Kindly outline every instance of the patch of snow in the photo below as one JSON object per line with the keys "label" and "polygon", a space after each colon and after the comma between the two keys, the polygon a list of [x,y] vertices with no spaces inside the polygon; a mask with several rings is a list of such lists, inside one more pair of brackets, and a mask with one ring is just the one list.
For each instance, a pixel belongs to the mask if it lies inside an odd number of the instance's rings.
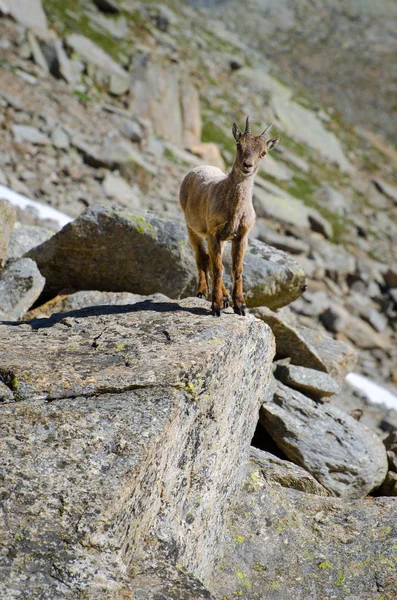
{"label": "patch of snow", "polygon": [[365,395],[369,401],[375,404],[383,404],[389,409],[397,410],[397,396],[368,378],[362,375],[352,372],[346,376],[346,382],[352,387]]}
{"label": "patch of snow", "polygon": [[33,208],[41,219],[45,220],[47,219],[58,222],[61,228],[62,227],[71,222],[73,219],[64,213],[49,206],[36,201],[34,201],[14,191],[8,187],[0,184],[0,199],[8,200],[12,204],[23,210],[29,208]]}

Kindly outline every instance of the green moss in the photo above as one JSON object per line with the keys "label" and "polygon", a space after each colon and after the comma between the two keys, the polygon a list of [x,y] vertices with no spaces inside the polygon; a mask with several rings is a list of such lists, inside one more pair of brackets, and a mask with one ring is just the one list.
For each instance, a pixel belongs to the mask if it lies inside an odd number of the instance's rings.
{"label": "green moss", "polygon": [[326,561],[319,563],[318,566],[321,569],[327,569],[332,568],[332,564],[330,562]]}
{"label": "green moss", "polygon": [[234,537],[234,542],[237,543],[243,543],[245,539],[245,537],[243,536],[238,536]]}
{"label": "green moss", "polygon": [[121,352],[125,347],[125,343],[121,343],[117,345],[115,349],[116,352]]}
{"label": "green moss", "polygon": [[338,574],[338,578],[336,584],[339,587],[341,587],[345,581],[346,579],[346,578],[342,572],[339,572]]}
{"label": "green moss", "polygon": [[20,383],[19,382],[18,378],[15,376],[14,375],[11,381],[11,388],[14,393],[15,393],[18,391]]}
{"label": "green moss", "polygon": [[156,231],[152,224],[147,221],[145,217],[132,213],[128,213],[129,220],[133,222],[135,226],[136,232],[141,234],[144,233],[151,233],[156,236]]}

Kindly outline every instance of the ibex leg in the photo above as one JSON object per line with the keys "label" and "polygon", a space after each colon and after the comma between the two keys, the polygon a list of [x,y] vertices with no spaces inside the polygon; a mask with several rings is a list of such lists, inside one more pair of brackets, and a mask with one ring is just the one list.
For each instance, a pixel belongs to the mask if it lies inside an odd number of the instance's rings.
{"label": "ibex leg", "polygon": [[225,290],[222,277],[223,273],[222,255],[224,242],[222,242],[216,237],[210,235],[207,239],[208,249],[211,263],[212,285],[212,312],[213,316],[220,316],[223,305],[223,298]]}
{"label": "ibex leg", "polygon": [[240,315],[245,316],[246,305],[243,293],[243,281],[242,277],[243,273],[243,261],[247,246],[248,240],[247,235],[234,239],[232,243],[232,265],[233,285],[232,296],[234,312]]}
{"label": "ibex leg", "polygon": [[195,253],[198,272],[198,280],[197,297],[207,297],[208,293],[208,278],[209,256],[205,247],[204,240],[191,229],[188,226],[188,231],[189,239]]}

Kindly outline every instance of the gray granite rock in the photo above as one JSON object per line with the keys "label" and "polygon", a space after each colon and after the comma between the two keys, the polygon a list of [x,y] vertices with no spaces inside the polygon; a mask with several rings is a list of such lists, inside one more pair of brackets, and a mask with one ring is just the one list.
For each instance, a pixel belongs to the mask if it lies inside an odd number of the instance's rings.
{"label": "gray granite rock", "polygon": [[55,232],[51,230],[37,225],[20,225],[18,222],[12,233],[6,256],[6,260],[14,260],[23,256],[26,252],[48,240]]}
{"label": "gray granite rock", "polygon": [[303,467],[334,495],[346,498],[362,498],[384,481],[387,471],[387,461],[386,450],[380,438],[373,432],[336,407],[329,404],[319,404],[300,393],[287,387],[279,382],[272,402],[267,402],[261,406],[260,421],[267,431],[289,459]]}
{"label": "gray granite rock", "polygon": [[295,317],[286,308],[276,313],[265,307],[260,307],[253,310],[253,314],[268,324],[271,328],[276,338],[276,352],[277,358],[291,357],[292,364],[327,372],[339,383],[344,380],[345,376],[354,368],[357,360],[357,355],[353,348],[347,344],[333,339],[320,331],[298,325]]}
{"label": "gray granite rock", "polygon": [[72,33],[66,37],[67,45],[86,62],[94,66],[104,73],[111,77],[113,76],[119,87],[123,81],[128,90],[130,79],[130,74],[127,72],[101,48],[90,39],[80,34]]}
{"label": "gray granite rock", "polygon": [[383,194],[392,200],[396,205],[397,203],[397,186],[386,182],[379,178],[375,178],[374,177],[373,182],[376,188]]}
{"label": "gray granite rock", "polygon": [[352,599],[356,600],[385,598],[392,600],[397,594],[395,541],[397,526],[396,498],[369,498],[362,500],[350,500],[322,497],[283,487],[265,477],[267,472],[251,460],[243,488],[233,505],[224,555],[216,564],[209,587],[218,598],[241,598],[245,600],[289,600]]}
{"label": "gray granite rock", "polygon": [[257,448],[251,447],[250,459],[251,465],[259,468],[259,472],[266,482],[270,484],[278,484],[285,488],[293,489],[310,494],[314,494],[320,496],[329,496],[330,494],[312,475],[302,468],[290,461],[281,459],[268,452],[261,450]]}
{"label": "gray granite rock", "polygon": [[70,146],[70,138],[68,134],[61,126],[56,126],[53,130],[51,134],[51,139],[54,146],[59,149],[67,150]]}
{"label": "gray granite rock", "polygon": [[314,399],[327,397],[338,393],[340,389],[337,383],[326,373],[305,367],[293,365],[278,365],[274,376],[283,383],[288,386],[298,390]]}
{"label": "gray granite rock", "polygon": [[11,127],[16,143],[29,143],[35,145],[48,145],[50,142],[49,138],[38,129],[34,127],[26,125],[14,125]]}
{"label": "gray granite rock", "polygon": [[0,319],[11,320],[19,319],[34,303],[40,295],[44,287],[45,280],[34,261],[28,258],[22,258],[14,262],[10,263],[4,268],[0,281]]}
{"label": "gray granite rock", "polygon": [[42,6],[41,0],[1,0],[4,6],[14,18],[18,22],[25,27],[31,29],[41,37],[46,38],[48,35],[48,26],[46,16]]}
{"label": "gray granite rock", "polygon": [[1,403],[5,403],[14,402],[15,398],[13,393],[11,389],[1,380],[0,381],[0,405]]}
{"label": "gray granite rock", "polygon": [[107,172],[103,182],[103,186],[106,197],[116,200],[119,203],[132,209],[136,209],[140,207],[140,203],[135,191],[128,183],[125,179],[110,172]]}
{"label": "gray granite rock", "polygon": [[[148,300],[128,307],[110,306],[81,309],[68,317],[59,315],[16,326],[0,325],[0,371],[16,402],[0,406],[0,441],[6,521],[0,520],[1,540],[0,597],[6,599],[25,595],[56,600],[84,595],[87,600],[130,597],[149,598],[153,589],[168,590],[170,598],[210,597],[192,576],[190,596],[171,595],[172,585],[160,576],[162,559],[167,562],[177,582],[177,569],[190,573],[205,583],[221,550],[228,504],[242,482],[249,453],[249,445],[256,423],[261,391],[267,386],[275,345],[269,329],[253,318],[241,319],[232,313],[215,327],[199,299],[176,302]],[[141,575],[158,565],[156,585]],[[194,586],[201,595],[193,596]]]}
{"label": "gray granite rock", "polygon": [[16,208],[9,202],[0,198],[0,274],[5,258],[6,258],[9,246],[12,236],[15,224],[16,218]]}
{"label": "gray granite rock", "polygon": [[[196,281],[196,266],[192,251],[188,243],[185,224],[177,219],[171,219],[145,211],[132,213],[127,210],[94,206],[44,244],[28,253],[38,264],[47,281],[43,299],[49,299],[64,289],[74,290],[125,291],[146,294],[160,292],[172,297],[195,295]],[[251,305],[267,303],[276,307],[288,303],[300,295],[304,280],[303,271],[284,253],[252,239],[246,255],[244,273],[246,301]],[[228,275],[225,280],[230,286],[231,258],[225,251],[225,263]]]}

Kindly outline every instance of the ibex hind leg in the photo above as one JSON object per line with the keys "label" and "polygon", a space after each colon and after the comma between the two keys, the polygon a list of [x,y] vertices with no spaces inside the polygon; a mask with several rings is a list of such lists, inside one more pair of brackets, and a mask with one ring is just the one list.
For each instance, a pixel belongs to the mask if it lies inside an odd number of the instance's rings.
{"label": "ibex hind leg", "polygon": [[201,298],[206,298],[208,295],[208,278],[209,260],[209,256],[205,247],[204,240],[191,229],[188,226],[188,231],[189,239],[195,253],[198,272],[198,279],[197,296]]}

